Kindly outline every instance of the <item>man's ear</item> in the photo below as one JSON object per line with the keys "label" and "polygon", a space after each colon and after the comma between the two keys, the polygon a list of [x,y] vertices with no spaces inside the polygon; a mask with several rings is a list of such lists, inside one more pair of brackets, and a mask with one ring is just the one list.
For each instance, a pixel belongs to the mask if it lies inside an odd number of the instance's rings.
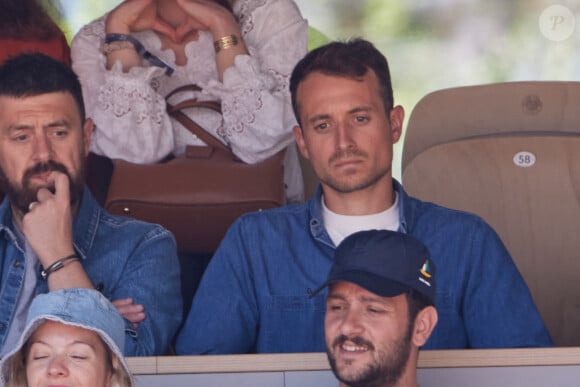
{"label": "man's ear", "polygon": [[93,131],[95,126],[93,121],[89,118],[87,118],[83,126],[83,139],[84,145],[83,143],[85,157],[88,156],[90,149],[90,143]]}
{"label": "man's ear", "polygon": [[390,124],[391,128],[392,142],[394,144],[398,142],[402,135],[402,130],[404,119],[405,114],[403,106],[398,105],[393,107],[389,113]]}
{"label": "man's ear", "polygon": [[296,141],[298,148],[302,155],[305,159],[309,160],[309,155],[305,142],[302,129],[298,126],[294,126],[293,130]]}
{"label": "man's ear", "polygon": [[416,347],[422,347],[426,343],[437,323],[438,319],[438,315],[435,307],[431,306],[427,306],[420,311],[417,315],[415,320],[412,339],[413,343]]}

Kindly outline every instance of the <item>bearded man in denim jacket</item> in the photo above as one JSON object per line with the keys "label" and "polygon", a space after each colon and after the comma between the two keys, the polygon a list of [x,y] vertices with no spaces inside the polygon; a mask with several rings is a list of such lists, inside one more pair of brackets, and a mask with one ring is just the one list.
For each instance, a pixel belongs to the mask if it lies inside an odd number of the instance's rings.
{"label": "bearded man in denim jacket", "polygon": [[424,348],[480,348],[550,346],[552,342],[524,281],[496,233],[479,217],[417,200],[407,195],[399,183],[392,179],[391,167],[393,146],[401,137],[404,112],[402,106],[394,106],[391,83],[387,61],[368,41],[357,40],[345,43],[331,43],[309,53],[295,68],[290,83],[294,109],[299,125],[294,131],[300,151],[312,164],[321,185],[313,198],[305,203],[243,216],[229,230],[208,267],[196,294],[186,323],[179,335],[176,348],[178,353],[299,352],[324,351],[324,327],[325,293],[310,298],[311,291],[324,281],[331,267],[334,248],[347,236],[360,230],[383,229],[408,233],[426,245],[439,269],[436,307],[439,313],[439,322]]}
{"label": "bearded man in denim jacket", "polygon": [[24,325],[28,307],[36,294],[64,288],[95,288],[112,301],[126,321],[126,336],[125,355],[157,355],[165,352],[181,320],[181,300],[179,280],[179,267],[174,239],[168,231],[159,226],[110,215],[99,206],[83,182],[84,161],[88,151],[93,125],[85,116],[80,83],[70,68],[40,54],[24,54],[9,60],[0,69],[0,188],[8,194],[0,207],[0,358],[16,344]]}

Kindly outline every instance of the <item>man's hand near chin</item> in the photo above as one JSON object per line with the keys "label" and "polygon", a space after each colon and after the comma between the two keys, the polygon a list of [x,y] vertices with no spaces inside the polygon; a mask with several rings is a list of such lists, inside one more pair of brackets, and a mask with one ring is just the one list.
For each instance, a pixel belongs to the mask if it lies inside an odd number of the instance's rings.
{"label": "man's hand near chin", "polygon": [[[44,269],[61,259],[75,253],[73,245],[72,220],[73,216],[71,211],[69,180],[66,174],[53,170],[47,177],[47,182],[54,185],[54,193],[48,188],[40,188],[37,193],[37,201],[30,204],[29,211],[22,219],[22,232],[38,258]],[[47,279],[50,290],[77,287],[94,288],[79,261],[68,263],[61,269],[50,274]]]}
{"label": "man's hand near chin", "polygon": [[45,268],[58,259],[74,253],[72,239],[72,215],[70,205],[69,178],[61,172],[51,171],[47,178],[47,182],[54,187],[54,193],[48,188],[40,188],[37,193],[37,201],[30,204],[29,211],[22,219],[22,232],[37,255],[41,263]]}

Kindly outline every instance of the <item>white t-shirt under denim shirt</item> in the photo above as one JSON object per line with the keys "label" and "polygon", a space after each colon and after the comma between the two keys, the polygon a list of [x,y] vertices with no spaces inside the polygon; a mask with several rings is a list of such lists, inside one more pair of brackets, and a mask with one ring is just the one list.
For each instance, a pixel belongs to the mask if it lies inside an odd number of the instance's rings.
{"label": "white t-shirt under denim shirt", "polygon": [[356,232],[366,230],[384,230],[397,231],[399,227],[399,197],[395,191],[395,200],[393,205],[386,210],[378,213],[367,215],[343,215],[335,213],[326,207],[324,200],[324,196],[321,197],[321,203],[323,220],[325,228],[334,244],[337,246],[348,236]]}

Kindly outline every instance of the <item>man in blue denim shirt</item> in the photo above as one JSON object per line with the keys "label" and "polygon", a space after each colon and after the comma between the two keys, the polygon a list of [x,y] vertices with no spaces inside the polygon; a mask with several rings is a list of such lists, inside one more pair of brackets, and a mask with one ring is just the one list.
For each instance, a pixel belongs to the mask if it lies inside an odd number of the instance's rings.
{"label": "man in blue denim shirt", "polygon": [[0,357],[11,349],[23,329],[27,310],[34,295],[62,288],[96,288],[112,301],[127,322],[125,354],[130,356],[164,354],[181,320],[181,299],[175,241],[170,233],[159,226],[109,215],[97,203],[83,182],[84,161],[88,152],[93,123],[85,118],[81,88],[77,78],[70,68],[41,54],[25,54],[9,60],[0,67],[0,188],[8,193],[0,207]]}
{"label": "man in blue denim shirt", "polygon": [[439,322],[424,348],[481,348],[550,346],[551,340],[526,285],[498,236],[484,221],[473,215],[444,208],[409,197],[392,177],[391,169],[393,145],[401,137],[404,112],[402,106],[394,106],[387,60],[371,44],[361,39],[346,43],[332,43],[310,52],[295,68],[290,83],[293,105],[299,125],[294,131],[300,151],[312,164],[321,185],[313,198],[306,203],[243,216],[231,227],[206,270],[184,327],[178,337],[176,349],[179,354],[200,353],[294,352],[324,351],[324,293],[311,298],[312,290],[325,280],[331,266],[334,248],[347,236],[361,230],[384,229],[408,233],[425,244],[438,268],[438,286],[436,298]]}

